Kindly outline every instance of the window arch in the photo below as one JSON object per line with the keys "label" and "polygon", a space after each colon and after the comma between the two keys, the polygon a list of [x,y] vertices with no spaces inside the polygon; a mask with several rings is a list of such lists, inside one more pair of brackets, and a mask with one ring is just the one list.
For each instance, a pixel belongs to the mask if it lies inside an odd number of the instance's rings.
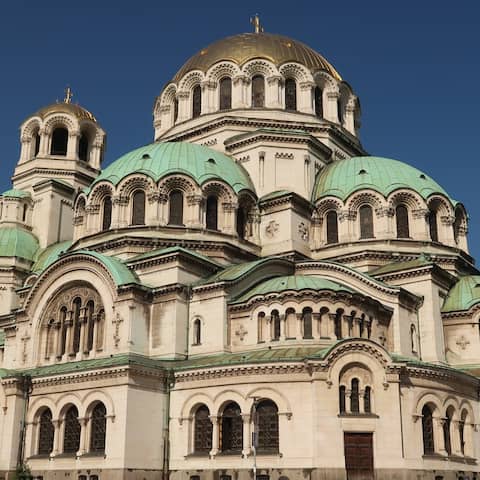
{"label": "window arch", "polygon": [[279,430],[278,409],[276,404],[270,400],[264,400],[259,402],[256,408],[256,420],[258,428],[258,440],[257,449],[261,452],[276,452],[279,448]]}
{"label": "window arch", "polygon": [[78,411],[75,406],[71,406],[67,411],[65,415],[64,424],[64,432],[63,453],[75,453],[79,450],[80,442],[81,426],[78,419]]}
{"label": "window arch", "polygon": [[359,413],[360,408],[359,395],[359,381],[357,378],[353,378],[351,382],[351,395],[350,400],[351,404],[350,407],[350,411],[353,413]]}
{"label": "window arch", "polygon": [[432,410],[429,405],[425,405],[422,410],[422,430],[423,438],[424,454],[433,454],[435,450],[434,446],[433,423],[433,414]]}
{"label": "window arch", "polygon": [[183,193],[179,190],[173,190],[169,196],[169,219],[168,224],[171,225],[183,226]]}
{"label": "window arch", "polygon": [[193,345],[200,345],[201,343],[201,320],[197,318],[194,322],[193,327]]}
{"label": "window arch", "polygon": [[106,196],[103,201],[102,227],[102,231],[105,231],[110,229],[112,216],[112,201],[110,196]]}
{"label": "window arch", "polygon": [[327,244],[331,244],[338,243],[338,219],[337,212],[333,210],[329,210],[326,215],[326,230]]}
{"label": "window arch", "polygon": [[68,130],[63,127],[56,127],[52,133],[51,148],[50,155],[67,156],[68,134]]}
{"label": "window arch", "polygon": [[99,402],[95,406],[92,411],[91,416],[91,424],[90,447],[90,452],[104,452],[106,443],[106,408],[103,403]]}
{"label": "window arch", "polygon": [[80,137],[78,149],[78,155],[79,159],[84,161],[88,161],[88,157],[89,143],[88,137],[86,133],[82,132]]}
{"label": "window arch", "polygon": [[54,426],[52,420],[52,413],[50,409],[46,408],[40,416],[39,421],[39,432],[38,455],[47,455],[51,453],[53,449],[54,435]]}
{"label": "window arch", "polygon": [[373,217],[373,211],[371,205],[363,205],[359,208],[360,226],[360,238],[363,239],[374,238]]}
{"label": "window arch", "polygon": [[302,314],[303,336],[304,339],[312,339],[313,337],[313,328],[312,309],[308,307],[306,307],[305,309],[304,307]]}
{"label": "window arch", "polygon": [[192,118],[196,118],[200,116],[201,115],[202,103],[202,94],[201,87],[200,85],[196,85],[193,89],[192,98]]}
{"label": "window arch", "polygon": [[206,225],[207,229],[218,230],[218,201],[217,196],[211,195],[207,197],[206,208]]}
{"label": "window arch", "polygon": [[145,195],[144,191],[140,190],[136,190],[132,196],[132,220],[131,225],[145,225]]}
{"label": "window arch", "polygon": [[222,414],[221,423],[221,451],[225,452],[240,453],[243,447],[243,424],[240,407],[237,403],[231,402],[225,406]]}
{"label": "window arch", "polygon": [[297,88],[295,79],[291,78],[287,78],[285,81],[285,110],[296,111],[297,109]]}
{"label": "window arch", "polygon": [[438,242],[439,240],[438,233],[437,212],[433,210],[430,210],[428,216],[428,221],[429,227],[430,237],[433,242]]}
{"label": "window arch", "polygon": [[251,104],[253,108],[260,108],[265,106],[265,80],[263,75],[256,75],[252,77],[252,91]]}
{"label": "window arch", "polygon": [[314,105],[315,115],[319,118],[323,118],[323,91],[320,87],[316,86],[314,90]]}
{"label": "window arch", "polygon": [[194,422],[194,452],[199,453],[208,453],[212,448],[213,425],[210,419],[210,413],[208,408],[206,405],[202,405],[195,411]]}
{"label": "window arch", "polygon": [[271,321],[273,328],[273,334],[272,339],[275,340],[279,340],[280,338],[281,333],[280,318],[279,312],[277,310],[273,310],[271,313]]}
{"label": "window arch", "polygon": [[226,110],[232,108],[232,81],[230,77],[225,77],[220,80],[219,84],[220,102],[219,101],[220,106],[220,110]]}
{"label": "window arch", "polygon": [[395,210],[397,238],[409,238],[410,234],[409,233],[409,221],[408,210],[405,205],[398,205]]}

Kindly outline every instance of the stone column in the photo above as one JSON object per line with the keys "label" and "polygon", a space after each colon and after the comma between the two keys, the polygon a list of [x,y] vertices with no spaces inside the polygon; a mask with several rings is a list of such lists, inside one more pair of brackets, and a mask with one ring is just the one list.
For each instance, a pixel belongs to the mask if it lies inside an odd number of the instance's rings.
{"label": "stone column", "polygon": [[324,117],[325,119],[338,124],[339,123],[338,108],[338,104],[337,102],[340,96],[340,92],[336,89],[334,90],[328,90],[326,93],[326,108],[324,112]]}
{"label": "stone column", "polygon": [[32,142],[34,141],[32,137],[22,136],[20,140],[21,142],[21,151],[19,164],[29,160],[32,156],[30,153],[32,149],[31,146]]}
{"label": "stone column", "polygon": [[160,195],[158,191],[156,191],[147,193],[146,212],[146,224],[150,225],[159,226],[158,206],[159,198]]}
{"label": "stone column", "polygon": [[457,246],[454,236],[453,225],[455,221],[455,217],[451,215],[445,215],[440,217],[439,234],[439,241],[445,244],[455,247]]}
{"label": "stone column", "polygon": [[215,96],[217,86],[217,82],[209,80],[205,80],[200,83],[202,91],[201,114],[205,114],[213,112],[217,109],[217,102]]}
{"label": "stone column", "polygon": [[52,418],[52,423],[54,427],[54,435],[53,448],[51,453],[50,456],[53,457],[59,454],[60,452],[60,446],[61,424],[61,420],[57,419],[53,420]]}
{"label": "stone column", "polygon": [[89,163],[92,167],[96,169],[100,169],[101,165],[101,155],[103,144],[104,143],[100,140],[95,140],[92,145],[90,153]]}
{"label": "stone column", "polygon": [[210,419],[212,423],[213,428],[212,431],[212,448],[209,454],[211,458],[212,457],[215,457],[219,452],[219,432],[221,417],[214,415],[210,415]]}
{"label": "stone column", "polygon": [[66,339],[65,351],[67,355],[74,355],[73,348],[73,314],[73,310],[72,312],[71,310],[67,312],[67,316],[65,321],[65,325],[67,330]]}
{"label": "stone column", "polygon": [[188,210],[185,216],[185,224],[187,227],[198,228],[202,228],[204,227],[202,219],[202,210],[203,196],[199,195],[189,195],[187,198],[187,202]]}
{"label": "stone column", "polygon": [[228,234],[233,235],[235,232],[235,214],[237,207],[236,203],[230,202],[222,202],[224,220],[222,228],[222,232]]}
{"label": "stone column", "polygon": [[78,144],[79,142],[80,132],[69,132],[68,138],[67,149],[67,155],[65,155],[69,158],[73,158],[78,159]]}
{"label": "stone column", "polygon": [[299,93],[298,110],[303,113],[310,114],[314,115],[313,97],[312,92],[315,87],[315,83],[310,81],[304,81],[299,84]]}
{"label": "stone column", "polygon": [[375,209],[375,213],[376,225],[374,223],[374,238],[396,238],[396,233],[393,227],[393,223],[395,212],[393,208],[386,206],[388,207],[380,207]]}
{"label": "stone column", "polygon": [[75,455],[80,456],[84,455],[87,451],[87,440],[88,428],[89,418],[87,417],[79,417],[78,420],[81,426],[80,440],[79,449]]}
{"label": "stone column", "polygon": [[328,316],[329,321],[327,325],[327,337],[331,339],[336,339],[335,330],[335,324],[337,316],[337,314],[335,313],[329,313]]}
{"label": "stone column", "polygon": [[249,82],[249,78],[245,75],[241,74],[236,76],[232,79],[232,108],[247,108],[250,103],[247,97],[247,89]]}
{"label": "stone column", "polygon": [[61,346],[62,332],[61,328],[62,326],[60,321],[56,321],[54,325],[55,329],[55,354],[56,358],[61,358]]}
{"label": "stone column", "polygon": [[[458,456],[462,456],[463,454],[461,450],[460,439],[460,435],[459,426],[460,422],[457,420],[451,420],[450,431],[452,455]],[[465,437],[465,430],[464,432],[464,439]]]}
{"label": "stone column", "polygon": [[178,105],[178,113],[177,122],[179,123],[185,121],[189,119],[191,115],[191,109],[189,104],[190,98],[190,92],[186,91],[177,91]]}
{"label": "stone column", "polygon": [[356,211],[345,209],[338,212],[338,227],[339,243],[345,243],[358,240],[359,235],[355,230]]}
{"label": "stone column", "polygon": [[428,220],[429,209],[417,209],[412,211],[412,218],[413,220],[412,225],[410,228],[410,235],[414,238],[425,241],[430,241],[430,236]]}
{"label": "stone column", "polygon": [[250,454],[251,450],[250,440],[251,438],[251,424],[250,422],[251,418],[250,414],[242,414],[243,428],[243,445],[242,454],[245,458],[246,457]]}
{"label": "stone column", "polygon": [[271,108],[275,108],[279,109],[283,107],[282,89],[283,81],[283,77],[279,75],[272,75],[266,79],[266,94],[265,103],[266,107]]}
{"label": "stone column", "polygon": [[86,312],[87,310],[85,306],[80,309],[79,324],[80,322],[80,336],[79,349],[79,353],[88,354],[87,344],[88,336],[88,332],[87,317]]}
{"label": "stone column", "polygon": [[434,442],[436,453],[443,455],[447,455],[445,448],[445,443],[443,433],[443,425],[446,420],[442,417],[433,417],[433,430]]}
{"label": "stone column", "polygon": [[345,129],[351,133],[353,135],[355,135],[355,108],[356,110],[355,103],[355,98],[350,98],[347,103],[345,111],[344,124]]}
{"label": "stone column", "polygon": [[347,338],[351,337],[351,323],[352,317],[349,315],[343,315],[341,316],[342,328],[342,338]]}
{"label": "stone column", "polygon": [[51,137],[51,132],[48,132],[43,128],[39,130],[40,142],[38,155],[40,156],[44,156],[48,154],[49,152],[49,145]]}
{"label": "stone column", "polygon": [[312,315],[312,336],[316,339],[321,338],[321,318],[322,318],[321,314],[317,312],[313,312]]}
{"label": "stone column", "polygon": [[167,209],[168,201],[168,196],[165,194],[159,194],[158,201],[158,221],[160,226],[164,226],[167,225],[168,221],[168,207]]}
{"label": "stone column", "polygon": [[280,340],[285,340],[286,336],[286,315],[284,314],[279,314],[280,322]]}

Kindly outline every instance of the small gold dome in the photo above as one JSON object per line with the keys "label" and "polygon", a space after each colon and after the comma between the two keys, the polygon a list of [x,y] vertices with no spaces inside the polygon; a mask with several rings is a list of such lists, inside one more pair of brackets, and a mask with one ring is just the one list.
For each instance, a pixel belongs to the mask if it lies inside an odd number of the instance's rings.
{"label": "small gold dome", "polygon": [[225,38],[218,41],[203,49],[188,60],[176,74],[173,81],[178,82],[188,71],[199,70],[205,72],[213,65],[223,60],[229,60],[241,66],[252,59],[261,58],[269,60],[278,67],[283,64],[290,61],[302,64],[313,72],[321,70],[326,71],[336,79],[341,80],[341,76],[325,58],[303,43],[280,35],[265,33],[245,33]]}
{"label": "small gold dome", "polygon": [[97,121],[93,114],[79,105],[77,104],[62,102],[58,102],[42,108],[34,114],[43,118],[52,113],[65,113],[72,114],[80,120],[88,120],[92,121],[96,123]]}

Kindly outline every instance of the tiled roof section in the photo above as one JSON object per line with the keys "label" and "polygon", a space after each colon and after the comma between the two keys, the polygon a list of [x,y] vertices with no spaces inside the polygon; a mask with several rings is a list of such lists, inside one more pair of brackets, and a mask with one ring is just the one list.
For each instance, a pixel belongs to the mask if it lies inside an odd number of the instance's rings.
{"label": "tiled roof section", "polygon": [[311,275],[293,275],[289,276],[281,276],[270,279],[257,285],[230,303],[241,303],[259,295],[265,295],[271,293],[277,293],[290,290],[294,291],[311,290],[319,291],[319,290],[342,291],[350,293],[354,292],[352,289],[340,283],[329,280],[319,276]]}
{"label": "tiled roof section", "polygon": [[220,152],[201,145],[183,142],[166,142],[162,143],[155,143],[143,146],[124,155],[108,166],[95,180],[87,190],[87,194],[96,183],[103,181],[108,181],[115,185],[128,175],[135,173],[143,173],[156,181],[170,174],[180,173],[190,177],[200,185],[209,180],[215,179],[224,181],[237,193],[243,190],[255,191],[253,184],[246,170],[232,158]]}
{"label": "tiled roof section", "polygon": [[35,262],[32,268],[32,272],[39,273],[45,269],[57,260],[63,252],[66,252],[71,245],[73,241],[65,241],[63,242],[59,242],[49,246],[44,249],[38,251],[36,255]]}
{"label": "tiled roof section", "polygon": [[172,246],[166,248],[149,251],[128,259],[123,262],[127,264],[134,263],[138,261],[147,260],[152,258],[166,256],[179,253],[189,256],[194,257],[203,262],[207,262],[218,268],[222,268],[224,267],[209,257],[203,255],[191,250],[178,246]]}
{"label": "tiled roof section", "polygon": [[39,248],[39,244],[35,235],[28,231],[20,227],[0,227],[0,257],[16,257],[25,259],[33,262],[36,253]]}
{"label": "tiled roof section", "polygon": [[457,311],[465,311],[469,309],[480,302],[480,275],[468,275],[460,278],[458,281],[449,292],[442,307],[442,312],[445,313]]}
{"label": "tiled roof section", "polygon": [[395,262],[387,264],[376,269],[370,272],[369,271],[369,275],[374,276],[380,275],[418,268],[431,265],[435,265],[433,261],[422,254],[418,257],[412,260],[407,261]]}
{"label": "tiled roof section", "polygon": [[373,189],[386,197],[395,190],[403,188],[413,190],[426,199],[431,195],[437,193],[449,198],[453,205],[457,203],[448,196],[442,187],[431,178],[419,170],[405,163],[395,160],[386,158],[369,156],[361,156],[334,162],[326,166],[318,176],[313,190],[312,201],[328,196],[335,196],[345,201],[353,192],[363,189]]}

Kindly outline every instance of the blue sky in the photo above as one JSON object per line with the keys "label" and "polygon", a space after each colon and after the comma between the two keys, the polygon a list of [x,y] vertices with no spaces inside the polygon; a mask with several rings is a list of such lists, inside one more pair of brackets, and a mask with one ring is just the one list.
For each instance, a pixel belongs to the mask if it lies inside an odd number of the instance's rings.
{"label": "blue sky", "polygon": [[451,196],[464,203],[471,218],[469,239],[471,254],[480,255],[480,203],[477,199],[480,168],[477,150],[479,134],[480,86],[480,2],[475,0],[369,1],[316,2],[299,0],[292,2],[278,1],[205,2],[115,1],[85,0],[81,2],[5,0],[0,15],[0,189],[6,190],[19,153],[18,127],[25,118],[39,108],[62,98],[65,85],[70,84],[74,92],[74,100],[94,113],[108,134],[106,165],[127,151],[153,140],[152,108],[155,97],[183,63],[201,48],[222,37],[250,30],[249,17],[258,11],[267,32],[285,34],[302,41],[324,55],[350,84],[360,99],[362,107],[361,140],[371,154],[399,159],[425,171],[441,184]]}

